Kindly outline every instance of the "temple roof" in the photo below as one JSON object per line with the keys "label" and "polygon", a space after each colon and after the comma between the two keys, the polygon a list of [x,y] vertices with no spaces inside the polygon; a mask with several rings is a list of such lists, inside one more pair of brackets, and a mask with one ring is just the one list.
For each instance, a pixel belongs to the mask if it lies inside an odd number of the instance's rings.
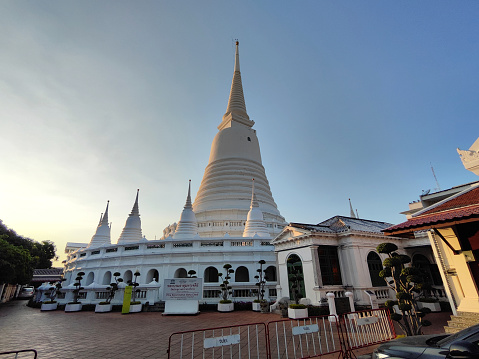
{"label": "temple roof", "polygon": [[479,186],[475,186],[442,201],[414,214],[408,221],[390,227],[382,231],[387,235],[398,235],[411,236],[414,231],[435,228],[439,228],[449,226],[454,223],[455,224],[479,219]]}

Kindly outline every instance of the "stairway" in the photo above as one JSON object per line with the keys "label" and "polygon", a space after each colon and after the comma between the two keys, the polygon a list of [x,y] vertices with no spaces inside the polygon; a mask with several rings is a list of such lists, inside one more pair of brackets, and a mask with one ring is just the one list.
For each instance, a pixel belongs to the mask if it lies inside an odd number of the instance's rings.
{"label": "stairway", "polygon": [[451,320],[448,321],[448,325],[444,327],[446,333],[455,333],[461,330],[476,324],[479,324],[479,313],[465,312],[458,312],[458,316],[451,316]]}
{"label": "stairway", "polygon": [[145,306],[144,311],[149,312],[164,312],[165,306],[165,302],[163,301],[158,301],[160,302],[156,302],[152,305]]}

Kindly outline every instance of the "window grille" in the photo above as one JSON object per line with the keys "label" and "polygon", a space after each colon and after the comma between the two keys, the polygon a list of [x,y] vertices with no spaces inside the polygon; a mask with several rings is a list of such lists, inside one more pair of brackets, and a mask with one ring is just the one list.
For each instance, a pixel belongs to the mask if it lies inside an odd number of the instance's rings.
{"label": "window grille", "polygon": [[147,245],[147,249],[163,248],[165,248],[165,244],[163,243],[159,244],[153,244]]}
{"label": "window grille", "polygon": [[106,253],[117,252],[118,248],[108,248],[107,250],[106,248]]}
{"label": "window grille", "polygon": [[134,250],[138,250],[139,248],[139,246],[127,246],[129,247],[125,247],[125,251]]}

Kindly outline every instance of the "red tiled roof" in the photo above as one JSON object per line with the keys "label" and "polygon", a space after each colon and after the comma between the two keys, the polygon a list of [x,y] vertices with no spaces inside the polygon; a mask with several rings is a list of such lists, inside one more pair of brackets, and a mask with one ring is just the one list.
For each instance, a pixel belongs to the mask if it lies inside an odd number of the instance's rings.
{"label": "red tiled roof", "polygon": [[394,235],[404,233],[410,233],[417,230],[431,228],[453,222],[470,220],[475,218],[479,218],[479,186],[467,192],[426,211],[420,215],[412,218],[407,221],[388,228],[383,231],[386,235]]}

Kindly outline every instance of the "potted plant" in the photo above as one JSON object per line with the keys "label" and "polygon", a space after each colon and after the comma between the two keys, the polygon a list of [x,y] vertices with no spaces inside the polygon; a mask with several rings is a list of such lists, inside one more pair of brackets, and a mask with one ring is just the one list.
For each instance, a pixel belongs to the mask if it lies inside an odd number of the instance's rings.
{"label": "potted plant", "polygon": [[266,280],[267,280],[262,266],[266,263],[263,259],[258,262],[261,268],[257,269],[258,274],[254,277],[257,281],[256,285],[258,288],[257,295],[257,299],[255,299],[252,305],[253,311],[260,311],[263,313],[268,313],[268,304],[264,297]]}
{"label": "potted plant", "polygon": [[289,305],[288,310],[288,317],[292,319],[307,318],[308,316],[308,310],[306,306],[298,303],[301,298],[301,289],[300,287],[303,277],[299,270],[295,266],[291,266],[291,272],[289,278],[292,284],[291,288],[294,300],[294,303]]}
{"label": "potted plant", "polygon": [[83,272],[79,272],[75,280],[76,281],[74,284],[75,288],[73,291],[74,298],[72,302],[67,303],[65,307],[65,312],[72,312],[79,311],[82,309],[82,305],[79,301],[80,291],[84,289],[81,285],[81,280],[82,280],[85,273]]}
{"label": "potted plant", "polygon": [[95,308],[95,312],[110,312],[112,309],[111,301],[112,301],[115,295],[115,293],[118,289],[118,284],[124,280],[118,276],[120,276],[120,272],[115,272],[114,275],[115,282],[111,283],[109,287],[107,288],[108,294],[106,301],[101,302],[96,305]]}
{"label": "potted plant", "polygon": [[131,300],[129,312],[132,313],[141,312],[142,308],[142,304],[141,301],[136,301],[136,296],[140,291],[141,290],[136,288],[140,285],[137,281],[137,278],[141,275],[139,271],[137,269],[134,275],[134,280],[132,283],[130,280],[129,284],[133,287]]}
{"label": "potted plant", "polygon": [[222,267],[225,269],[225,275],[223,279],[223,273],[218,273],[218,276],[222,278],[222,284],[220,284],[220,297],[221,299],[219,303],[217,308],[219,312],[229,312],[234,310],[234,304],[229,298],[232,293],[232,288],[229,284],[229,281],[231,278],[230,274],[234,273],[231,264],[226,264]]}
{"label": "potted plant", "polygon": [[62,279],[62,281],[59,281],[55,283],[49,283],[52,284],[45,293],[46,296],[47,294],[48,300],[44,301],[41,306],[41,311],[47,311],[56,310],[58,306],[58,304],[56,300],[55,300],[58,293],[62,287],[62,286],[61,282],[65,280],[66,279]]}

